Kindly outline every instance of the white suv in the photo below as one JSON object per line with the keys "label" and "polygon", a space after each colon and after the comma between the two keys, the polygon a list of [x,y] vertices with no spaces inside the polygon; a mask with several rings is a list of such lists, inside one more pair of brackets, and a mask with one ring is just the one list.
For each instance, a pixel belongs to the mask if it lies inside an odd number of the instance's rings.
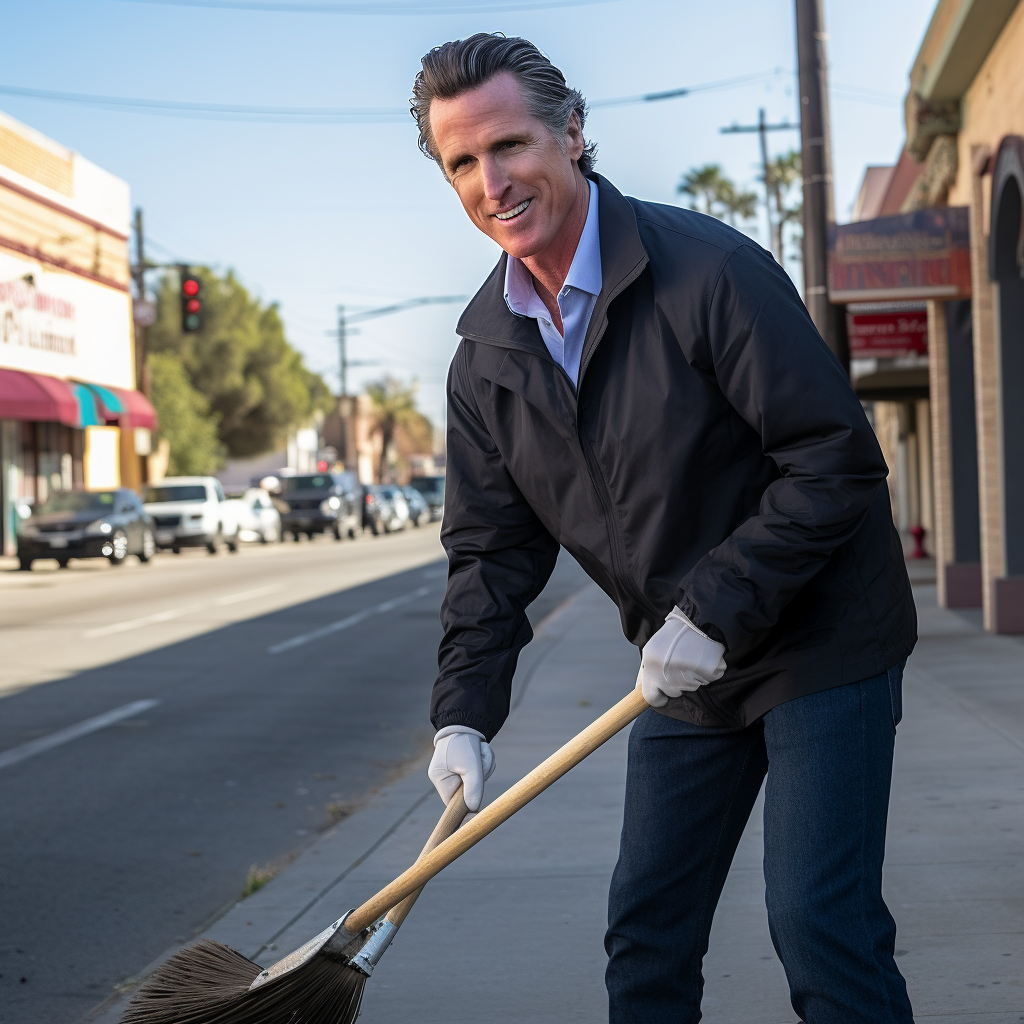
{"label": "white suv", "polygon": [[232,553],[238,550],[241,507],[239,501],[227,499],[220,482],[215,477],[169,477],[158,483],[145,486],[144,507],[153,519],[157,546],[178,554],[183,547],[206,547],[211,554],[216,554],[221,543],[225,543]]}

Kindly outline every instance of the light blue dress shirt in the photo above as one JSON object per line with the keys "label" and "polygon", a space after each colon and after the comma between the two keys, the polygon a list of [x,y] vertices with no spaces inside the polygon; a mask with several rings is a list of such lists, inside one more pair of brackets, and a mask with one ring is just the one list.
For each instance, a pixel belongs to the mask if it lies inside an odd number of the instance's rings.
{"label": "light blue dress shirt", "polygon": [[532,275],[520,260],[509,256],[506,271],[504,296],[509,309],[516,315],[536,319],[542,338],[554,361],[563,368],[575,387],[577,383],[585,337],[602,285],[602,273],[598,216],[598,186],[589,180],[590,198],[586,222],[567,276],[557,298],[564,334],[560,334],[543,302],[536,291]]}

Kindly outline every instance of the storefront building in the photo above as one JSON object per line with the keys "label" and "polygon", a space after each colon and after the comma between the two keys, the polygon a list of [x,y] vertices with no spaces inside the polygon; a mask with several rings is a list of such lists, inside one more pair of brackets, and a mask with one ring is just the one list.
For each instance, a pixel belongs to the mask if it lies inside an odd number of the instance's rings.
{"label": "storefront building", "polygon": [[[1024,4],[1019,0],[939,0],[911,70],[906,105],[906,148],[895,168],[869,168],[858,207],[867,210],[859,228],[879,241],[873,253],[863,248],[860,270],[843,266],[842,254],[833,251],[830,286],[833,302],[852,301],[842,295],[844,281],[866,279],[885,263],[895,288],[889,297],[922,301],[927,322],[928,449],[929,485],[932,493],[938,598],[943,607],[983,607],[985,629],[1001,633],[1024,633],[1024,222]],[[901,217],[902,240],[885,248],[884,236]],[[914,427],[919,438],[926,433],[919,414]],[[836,242],[853,225],[837,229]]]}
{"label": "storefront building", "polygon": [[129,273],[128,233],[131,202],[127,183],[0,112],[0,550],[9,555],[15,550],[19,506],[27,502],[42,503],[53,490],[142,485],[155,417],[149,402],[136,390]]}

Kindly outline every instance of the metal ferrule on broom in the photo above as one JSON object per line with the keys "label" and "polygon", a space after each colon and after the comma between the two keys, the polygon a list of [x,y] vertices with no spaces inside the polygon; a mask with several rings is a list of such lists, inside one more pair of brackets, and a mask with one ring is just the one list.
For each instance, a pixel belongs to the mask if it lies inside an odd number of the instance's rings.
{"label": "metal ferrule on broom", "polygon": [[[320,952],[337,956],[367,976],[372,972],[426,883],[636,718],[649,707],[638,687],[475,816],[460,827],[467,814],[460,787],[417,861],[401,875],[364,904],[348,913],[311,941],[260,974],[250,986],[255,989],[307,962]],[[367,939],[354,957],[351,952],[351,943],[363,932]]]}

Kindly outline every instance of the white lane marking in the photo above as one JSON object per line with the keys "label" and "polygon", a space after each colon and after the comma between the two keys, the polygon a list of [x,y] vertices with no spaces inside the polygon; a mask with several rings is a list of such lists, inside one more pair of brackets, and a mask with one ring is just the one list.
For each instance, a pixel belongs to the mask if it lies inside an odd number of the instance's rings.
{"label": "white lane marking", "polygon": [[[86,638],[97,638],[127,631],[144,626],[162,623],[192,612],[203,610],[211,607],[210,601],[161,612],[85,631],[83,635]],[[222,607],[255,598],[280,589],[280,585],[274,584],[221,597],[212,602],[212,606]]]}
{"label": "white lane marking", "polygon": [[280,653],[322,638],[355,625],[376,614],[388,612],[401,605],[424,596],[430,592],[431,588],[425,586],[409,593],[363,610],[344,619],[336,621],[318,629],[292,638],[267,648],[269,654]]}
{"label": "white lane marking", "polygon": [[225,606],[251,599],[271,593],[281,589],[281,585],[273,584],[251,590],[228,595],[217,599],[214,604],[218,606]]}
{"label": "white lane marking", "polygon": [[0,769],[8,767],[73,740],[104,728],[126,718],[132,717],[159,704],[160,700],[152,699],[139,700],[86,720],[66,728],[0,753]]}
{"label": "white lane marking", "polygon": [[165,611],[85,631],[83,635],[86,638],[96,638],[127,631],[143,626],[165,622],[190,612],[200,610],[207,606],[203,603]]}

